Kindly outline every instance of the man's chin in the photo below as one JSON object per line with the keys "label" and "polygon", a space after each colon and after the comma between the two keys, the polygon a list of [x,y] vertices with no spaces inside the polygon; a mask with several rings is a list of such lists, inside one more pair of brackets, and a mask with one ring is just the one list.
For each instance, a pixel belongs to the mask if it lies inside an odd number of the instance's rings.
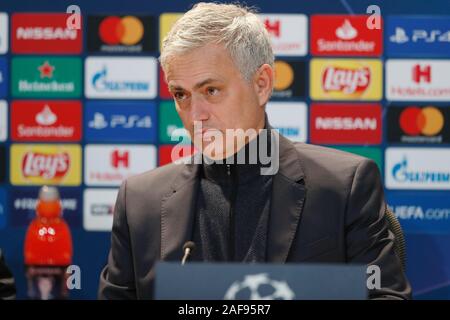
{"label": "man's chin", "polygon": [[[202,154],[206,157],[212,160],[217,161],[227,158],[227,153],[223,151],[225,150],[217,149],[211,150],[210,148],[206,147],[205,146],[202,150]],[[231,152],[230,156],[232,154]]]}
{"label": "man's chin", "polygon": [[[198,140],[194,142],[194,145],[197,150],[200,150],[203,155],[204,156],[211,160],[216,161],[222,160],[226,158],[227,157],[227,153],[221,145],[219,146],[212,141],[208,141],[204,140],[200,142],[199,140]],[[231,154],[233,154],[232,151]]]}
{"label": "man's chin", "polygon": [[201,150],[202,154],[209,159],[214,161],[218,161],[230,158],[231,157],[239,151],[244,145],[239,146],[236,150],[236,146],[229,146],[229,147],[225,149],[221,146],[218,146],[213,143],[215,142],[203,142],[203,146],[195,145],[195,147],[199,150]]}

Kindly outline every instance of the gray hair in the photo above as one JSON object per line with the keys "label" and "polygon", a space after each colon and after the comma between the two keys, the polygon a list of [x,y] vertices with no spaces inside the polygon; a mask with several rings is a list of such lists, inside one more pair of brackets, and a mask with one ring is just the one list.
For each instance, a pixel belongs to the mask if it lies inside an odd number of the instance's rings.
{"label": "gray hair", "polygon": [[273,67],[274,61],[274,56],[269,35],[263,23],[251,9],[235,4],[198,3],[177,21],[162,42],[160,62],[165,71],[168,62],[168,58],[200,48],[208,44],[222,44],[228,51],[233,61],[245,80],[249,81],[260,66],[264,64],[268,64]]}

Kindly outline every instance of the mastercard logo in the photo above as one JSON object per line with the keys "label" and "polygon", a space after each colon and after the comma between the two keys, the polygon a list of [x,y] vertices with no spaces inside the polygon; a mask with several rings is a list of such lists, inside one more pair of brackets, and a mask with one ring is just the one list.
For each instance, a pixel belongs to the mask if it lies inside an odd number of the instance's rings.
{"label": "mastercard logo", "polygon": [[99,29],[99,36],[103,42],[109,45],[116,45],[120,44],[125,45],[133,45],[137,43],[142,39],[144,32],[144,28],[142,22],[137,18],[133,16],[118,17],[116,16],[111,16],[104,19],[101,23]]}
{"label": "mastercard logo", "polygon": [[429,106],[424,108],[414,107],[408,107],[401,113],[400,118],[400,127],[406,134],[411,135],[419,135],[432,136],[438,134],[442,129],[444,125],[444,117],[440,110],[434,107]]}
{"label": "mastercard logo", "polygon": [[275,61],[274,66],[275,72],[275,76],[274,89],[278,91],[283,90],[285,90],[291,86],[293,82],[294,78],[294,71],[291,65],[284,61]]}

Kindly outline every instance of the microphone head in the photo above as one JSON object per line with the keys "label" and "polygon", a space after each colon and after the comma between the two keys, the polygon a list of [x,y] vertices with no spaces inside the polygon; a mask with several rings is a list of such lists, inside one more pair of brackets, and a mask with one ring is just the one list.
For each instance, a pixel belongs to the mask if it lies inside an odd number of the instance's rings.
{"label": "microphone head", "polygon": [[183,251],[186,251],[186,249],[190,249],[191,253],[195,248],[195,243],[192,241],[188,241],[184,244],[183,249]]}

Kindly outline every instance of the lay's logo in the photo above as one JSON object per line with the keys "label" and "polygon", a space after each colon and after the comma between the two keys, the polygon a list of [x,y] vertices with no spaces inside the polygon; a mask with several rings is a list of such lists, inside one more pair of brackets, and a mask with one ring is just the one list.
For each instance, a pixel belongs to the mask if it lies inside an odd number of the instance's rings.
{"label": "lay's logo", "polygon": [[345,68],[335,67],[331,66],[326,68],[323,74],[322,79],[322,87],[325,92],[341,92],[347,94],[359,93],[363,93],[367,89],[369,85],[371,76],[370,69],[366,67],[360,68]]}
{"label": "lay's logo", "polygon": [[36,152],[27,152],[24,156],[22,162],[22,171],[25,178],[36,177],[40,177],[44,179],[60,179],[66,175],[70,166],[70,158],[69,153],[65,152],[54,154],[48,154]]}
{"label": "lay's logo", "polygon": [[11,183],[14,185],[44,185],[42,184],[77,186],[81,183],[81,148],[77,145],[33,145],[13,144],[11,148]]}
{"label": "lay's logo", "polygon": [[319,100],[380,100],[382,96],[381,90],[382,84],[382,66],[380,61],[376,60],[320,59],[311,59],[310,82],[310,94],[312,99]]}

